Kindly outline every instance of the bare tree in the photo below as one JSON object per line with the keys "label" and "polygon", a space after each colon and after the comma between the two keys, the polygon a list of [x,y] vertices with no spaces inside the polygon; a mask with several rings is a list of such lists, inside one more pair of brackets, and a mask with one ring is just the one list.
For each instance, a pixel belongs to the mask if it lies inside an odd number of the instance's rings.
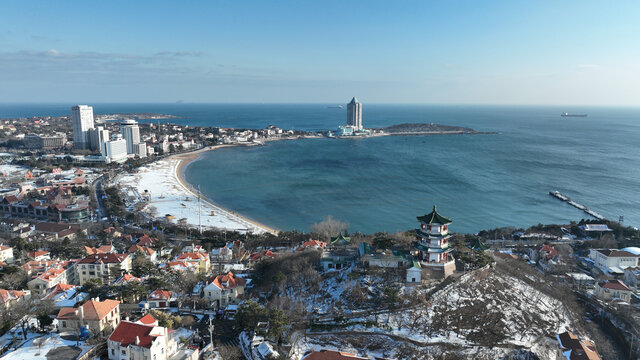
{"label": "bare tree", "polygon": [[319,223],[314,223],[310,228],[313,233],[321,238],[326,241],[328,241],[342,232],[348,229],[348,223],[340,221],[341,220],[334,219],[332,215],[328,215],[324,220]]}

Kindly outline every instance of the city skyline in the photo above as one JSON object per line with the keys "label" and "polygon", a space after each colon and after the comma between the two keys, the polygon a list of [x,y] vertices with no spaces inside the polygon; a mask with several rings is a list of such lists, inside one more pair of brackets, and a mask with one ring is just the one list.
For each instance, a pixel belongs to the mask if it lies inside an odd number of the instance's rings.
{"label": "city skyline", "polygon": [[[597,2],[539,2],[521,5],[499,0],[479,7],[475,3],[463,1],[439,4],[415,2],[390,5],[384,2],[282,3],[280,7],[257,2],[182,4],[155,2],[119,3],[115,6],[95,3],[89,11],[69,4],[40,2],[4,4],[0,13],[0,97],[7,102],[59,102],[82,103],[119,102],[288,103],[339,103],[356,92],[366,103],[598,105],[640,105],[634,94],[634,84],[640,81],[640,50],[635,46],[640,5],[630,1],[604,5]],[[60,22],[73,17],[75,26],[60,26]]]}

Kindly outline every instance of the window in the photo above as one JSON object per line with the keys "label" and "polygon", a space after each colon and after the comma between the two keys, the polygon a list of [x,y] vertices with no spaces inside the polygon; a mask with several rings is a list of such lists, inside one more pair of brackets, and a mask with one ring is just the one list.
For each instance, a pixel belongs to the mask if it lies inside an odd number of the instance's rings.
{"label": "window", "polygon": [[121,350],[121,354],[124,355],[126,355],[126,351],[125,350]]}

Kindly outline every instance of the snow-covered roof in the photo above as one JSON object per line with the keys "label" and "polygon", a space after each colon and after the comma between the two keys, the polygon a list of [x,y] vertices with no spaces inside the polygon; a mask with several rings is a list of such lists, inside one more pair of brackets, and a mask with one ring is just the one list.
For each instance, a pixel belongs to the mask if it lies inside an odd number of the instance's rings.
{"label": "snow-covered roof", "polygon": [[640,248],[638,247],[626,247],[621,250],[629,252],[635,255],[640,256]]}

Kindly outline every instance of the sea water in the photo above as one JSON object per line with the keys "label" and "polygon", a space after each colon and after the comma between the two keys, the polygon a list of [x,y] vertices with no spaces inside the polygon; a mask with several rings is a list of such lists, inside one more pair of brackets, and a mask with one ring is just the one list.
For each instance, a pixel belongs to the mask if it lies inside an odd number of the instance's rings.
{"label": "sea water", "polygon": [[[453,220],[452,231],[471,232],[503,226],[525,227],[539,223],[566,223],[589,217],[585,213],[549,196],[547,192],[557,190],[613,220],[622,215],[626,225],[640,225],[640,147],[640,108],[582,107],[387,105],[365,104],[362,109],[364,127],[378,127],[407,122],[426,122],[467,127],[498,134],[409,136],[350,139],[307,139],[272,142],[264,146],[227,148],[205,153],[185,169],[185,178],[193,185],[200,185],[203,194],[223,206],[275,228],[305,230],[328,215],[351,224],[349,230],[366,232],[408,230],[418,225],[415,217],[428,213],[435,203],[439,212]],[[169,121],[189,125],[246,128],[263,128],[271,124],[287,129],[314,131],[334,129],[346,121],[346,109],[329,108],[323,104],[95,104],[94,113],[154,112],[182,116]],[[71,104],[0,104],[0,117],[43,115],[69,115]],[[587,118],[560,117],[560,112],[589,113]]]}

